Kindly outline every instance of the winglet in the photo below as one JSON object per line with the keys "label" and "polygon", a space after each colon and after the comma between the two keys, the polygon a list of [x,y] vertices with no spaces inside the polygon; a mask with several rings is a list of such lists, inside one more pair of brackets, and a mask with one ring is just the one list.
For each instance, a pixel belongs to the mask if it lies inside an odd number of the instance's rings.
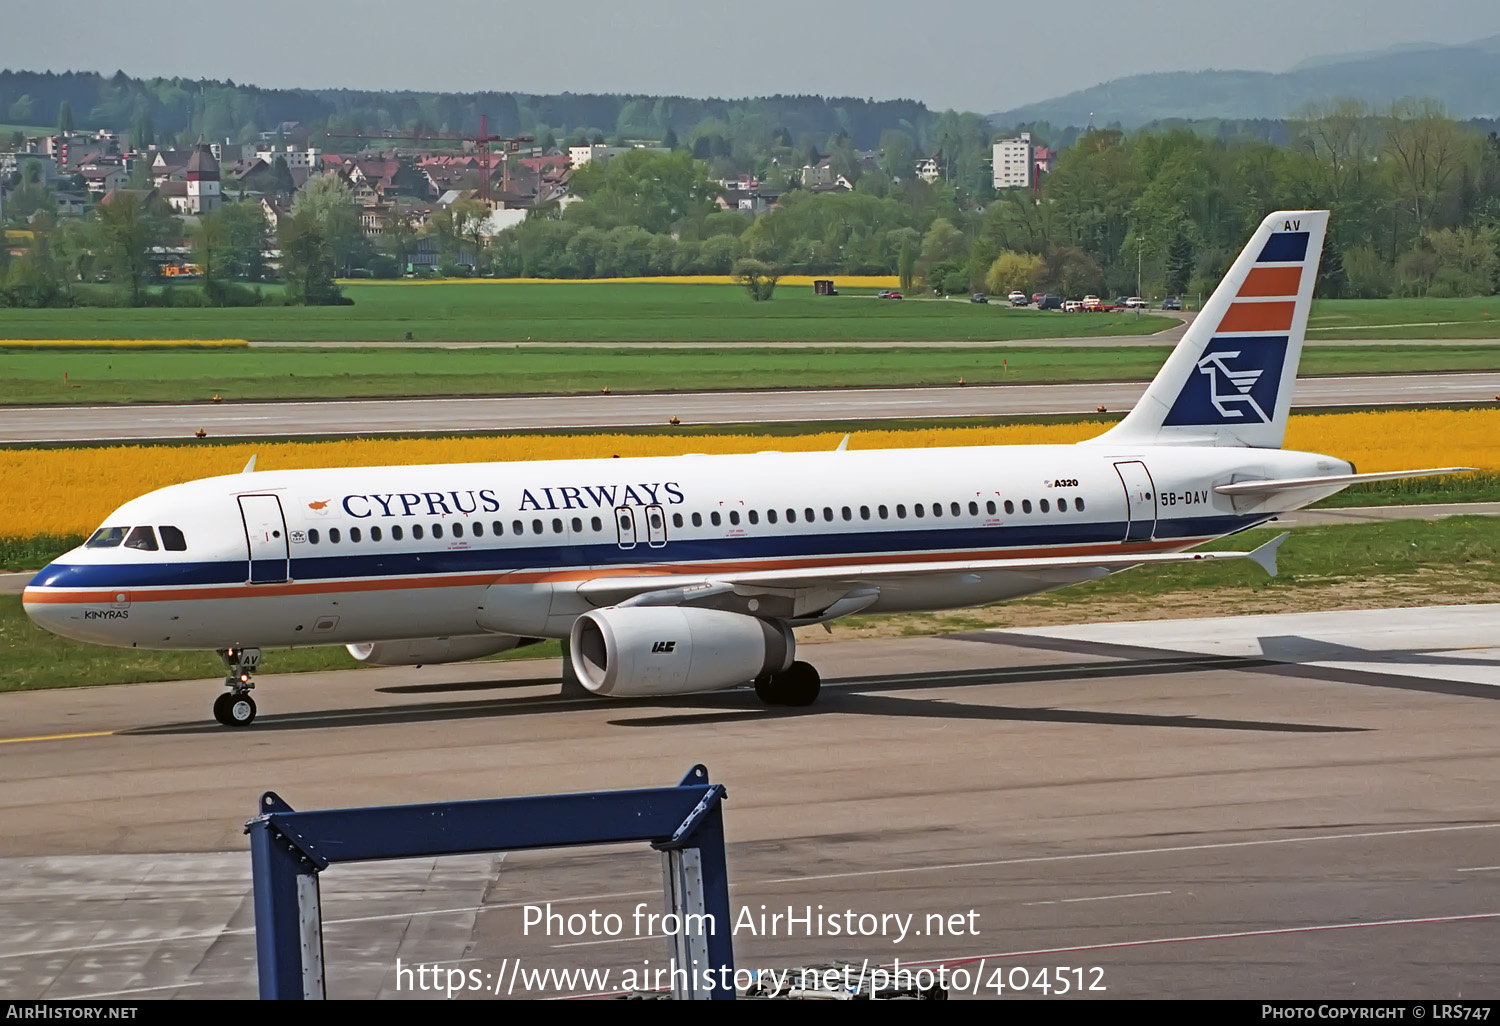
{"label": "winglet", "polygon": [[851,436],[846,434],[843,439],[837,447],[835,451],[846,451]]}
{"label": "winglet", "polygon": [[1290,532],[1283,533],[1261,545],[1248,553],[1247,557],[1265,570],[1269,576],[1274,577],[1278,576],[1277,563],[1277,550],[1289,536]]}
{"label": "winglet", "polygon": [[254,472],[257,454],[253,454],[241,472],[244,474],[248,474]]}

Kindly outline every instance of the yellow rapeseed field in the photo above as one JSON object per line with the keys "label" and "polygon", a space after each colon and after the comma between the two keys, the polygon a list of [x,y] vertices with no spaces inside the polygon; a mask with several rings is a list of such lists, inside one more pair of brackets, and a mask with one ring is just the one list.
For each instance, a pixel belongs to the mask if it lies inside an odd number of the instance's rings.
{"label": "yellow rapeseed field", "polygon": [[[6,484],[4,504],[0,506],[0,537],[89,533],[119,504],[156,488],[204,477],[238,472],[253,454],[259,470],[329,467],[661,455],[833,449],[843,437],[836,432],[780,438],[752,435],[693,436],[597,434],[268,443],[244,443],[0,450],[0,479]],[[1292,417],[1286,442],[1288,448],[1327,453],[1351,460],[1364,472],[1458,465],[1500,471],[1500,410],[1351,412]],[[859,449],[1018,444],[1071,443],[1100,434],[1105,424],[1089,422],[1054,425],[1016,425],[857,432],[849,445]]]}

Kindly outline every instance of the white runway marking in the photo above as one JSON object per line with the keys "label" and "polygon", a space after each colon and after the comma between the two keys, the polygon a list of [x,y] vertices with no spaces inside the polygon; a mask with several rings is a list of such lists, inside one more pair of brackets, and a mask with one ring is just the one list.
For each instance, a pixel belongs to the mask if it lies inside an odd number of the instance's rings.
{"label": "white runway marking", "polygon": [[1152,892],[1139,892],[1123,894],[1029,902],[1021,903],[1025,906],[1035,906],[1115,900],[1167,895],[1173,892],[1164,890]]}

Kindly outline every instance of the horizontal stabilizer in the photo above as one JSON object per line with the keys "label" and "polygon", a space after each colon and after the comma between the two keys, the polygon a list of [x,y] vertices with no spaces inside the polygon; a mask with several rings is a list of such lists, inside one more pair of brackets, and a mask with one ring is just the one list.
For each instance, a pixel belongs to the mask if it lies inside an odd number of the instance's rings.
{"label": "horizontal stabilizer", "polygon": [[1323,476],[1245,481],[1216,486],[1213,491],[1224,496],[1264,494],[1308,488],[1333,487],[1342,487],[1358,483],[1435,476],[1471,472],[1477,468],[1465,467],[1449,467],[1418,470]]}

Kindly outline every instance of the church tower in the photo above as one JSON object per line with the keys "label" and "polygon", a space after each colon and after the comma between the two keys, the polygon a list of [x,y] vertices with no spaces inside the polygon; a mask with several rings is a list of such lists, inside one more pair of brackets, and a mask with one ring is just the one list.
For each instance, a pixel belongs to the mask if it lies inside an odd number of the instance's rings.
{"label": "church tower", "polygon": [[215,211],[219,207],[221,200],[220,166],[205,139],[201,135],[194,147],[186,169],[187,201],[187,213],[197,214]]}

